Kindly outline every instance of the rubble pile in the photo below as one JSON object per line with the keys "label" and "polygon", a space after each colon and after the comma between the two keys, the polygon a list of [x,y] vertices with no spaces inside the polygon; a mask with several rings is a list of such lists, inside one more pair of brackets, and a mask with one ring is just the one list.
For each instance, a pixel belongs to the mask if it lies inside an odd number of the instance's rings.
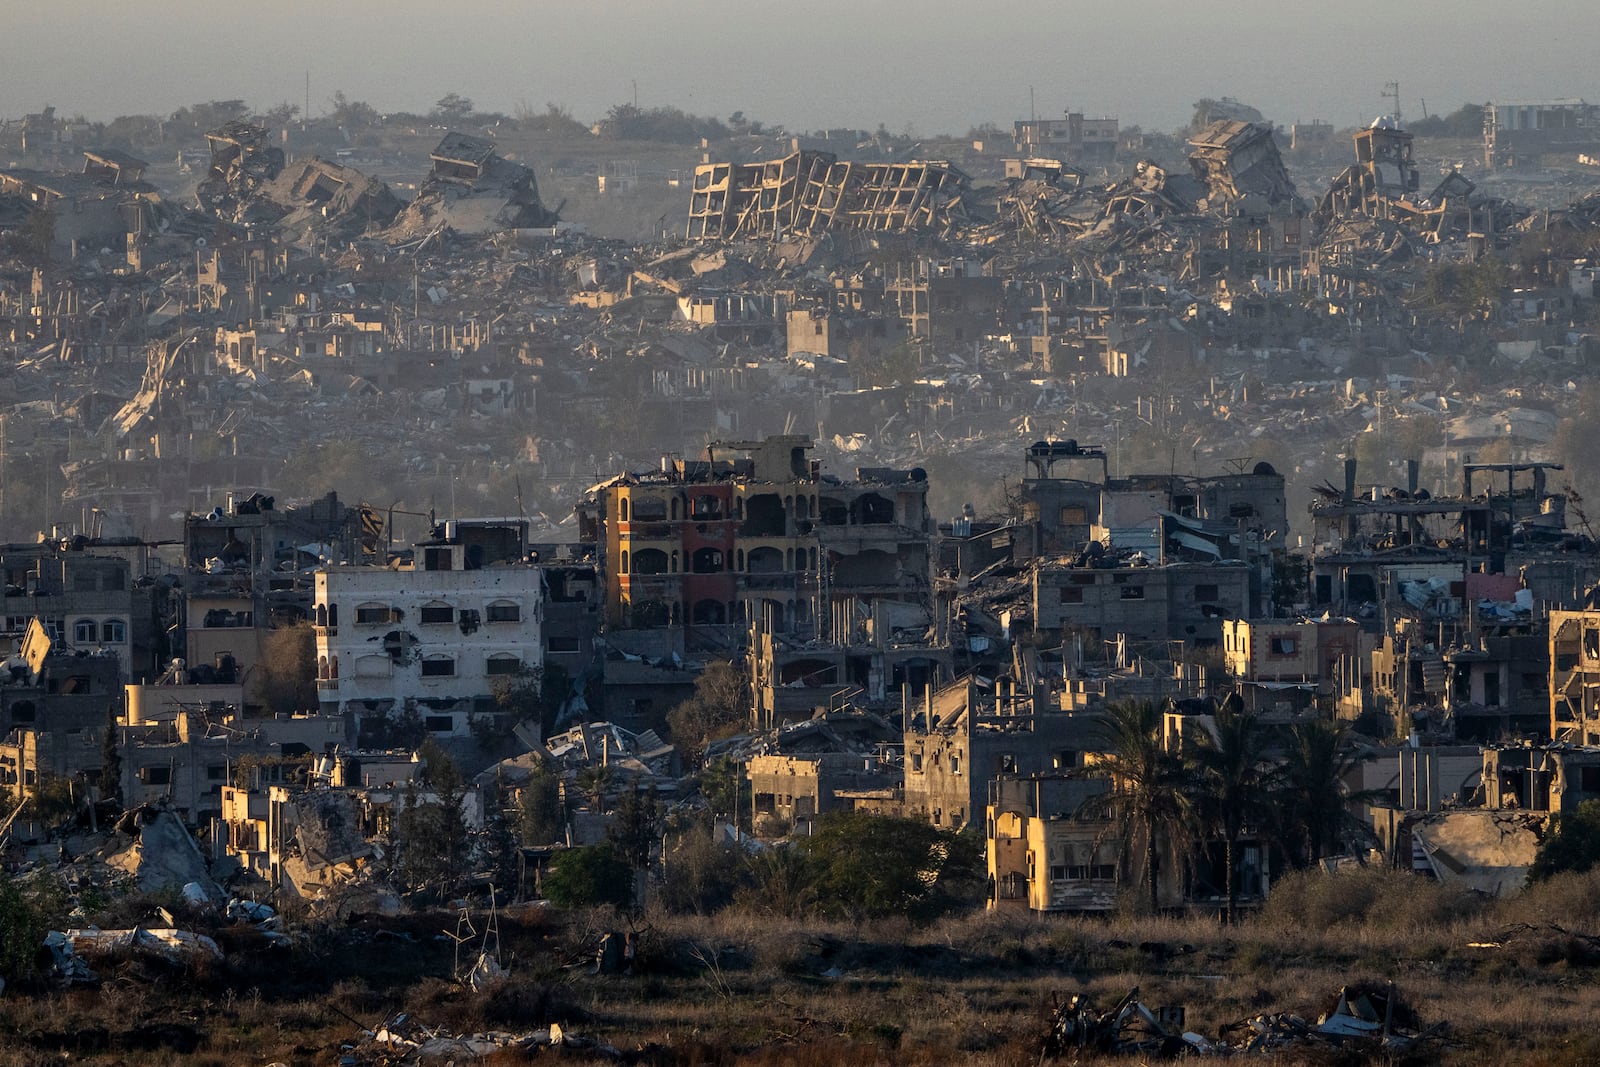
{"label": "rubble pile", "polygon": [[211,878],[209,866],[191,834],[173,811],[141,812],[137,809],[129,812],[124,821],[130,824],[137,837],[125,850],[107,858],[106,863],[130,874],[139,890],[147,893],[171,890],[186,891],[192,884],[205,899],[219,904],[226,896]]}
{"label": "rubble pile", "polygon": [[1207,1049],[1203,1038],[1181,1032],[1181,1013],[1161,1012],[1169,1018],[1166,1022],[1138,999],[1138,990],[1136,986],[1107,1011],[1097,1010],[1083,994],[1072,994],[1053,1011],[1048,1030],[1040,1048],[1040,1060],[1072,1058],[1088,1055],[1137,1055],[1173,1058],[1194,1050]]}
{"label": "rubble pile", "polygon": [[268,131],[264,126],[243,121],[233,121],[206,134],[211,151],[210,169],[196,189],[196,197],[203,211],[215,217],[226,218],[236,215],[282,172],[285,162],[283,150],[268,143]]}
{"label": "rubble pile", "polygon": [[459,1034],[428,1027],[409,1015],[401,1014],[387,1020],[374,1030],[365,1033],[359,1042],[345,1047],[344,1061],[354,1065],[393,1065],[467,1063],[493,1058],[496,1062],[508,1055],[527,1056],[538,1053],[567,1053],[587,1061],[620,1059],[623,1053],[615,1047],[576,1035],[555,1024],[547,1028],[518,1033],[496,1031],[470,1034]]}
{"label": "rubble pile", "polygon": [[1444,1024],[1423,1028],[1392,985],[1343,986],[1314,1024],[1293,1013],[1265,1013],[1223,1027],[1217,1041],[1183,1029],[1182,1008],[1151,1009],[1139,1001],[1136,987],[1107,1011],[1099,1011],[1081,994],[1072,995],[1055,1008],[1040,1047],[1041,1060],[1073,1059],[1087,1055],[1172,1059],[1198,1055],[1205,1056],[1313,1054],[1319,1050],[1385,1056],[1417,1051],[1442,1040]]}
{"label": "rubble pile", "polygon": [[414,244],[413,252],[444,231],[473,237],[504,231],[554,227],[559,220],[559,209],[549,210],[541,203],[533,171],[525,165],[500,157],[493,142],[454,132],[447,134],[431,154],[432,169],[413,200],[401,212],[384,238],[393,245]]}

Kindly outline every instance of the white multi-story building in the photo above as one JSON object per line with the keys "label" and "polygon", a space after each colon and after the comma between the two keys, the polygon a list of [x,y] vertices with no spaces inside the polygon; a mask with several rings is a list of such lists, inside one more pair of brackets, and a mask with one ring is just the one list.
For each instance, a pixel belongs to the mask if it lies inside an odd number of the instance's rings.
{"label": "white multi-story building", "polygon": [[493,711],[496,684],[542,667],[541,570],[526,560],[525,537],[518,526],[446,522],[440,538],[417,546],[413,563],[396,567],[332,566],[316,572],[314,602],[319,700],[323,712],[351,711],[361,723],[382,716],[393,717],[414,709],[435,736],[469,733],[471,716]]}

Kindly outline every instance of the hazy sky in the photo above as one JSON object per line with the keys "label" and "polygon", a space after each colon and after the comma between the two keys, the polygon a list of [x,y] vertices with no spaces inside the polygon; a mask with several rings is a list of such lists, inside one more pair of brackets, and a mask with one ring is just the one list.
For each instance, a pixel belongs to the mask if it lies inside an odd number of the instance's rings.
{"label": "hazy sky", "polygon": [[1319,118],[1349,126],[1383,112],[1383,83],[1399,80],[1406,117],[1452,109],[1469,100],[1600,96],[1594,0],[1329,0],[1146,0],[1142,3],[1060,0],[878,2],[831,0],[743,1],[499,0],[54,0],[46,5],[7,0],[0,24],[0,115],[15,116],[47,105],[99,119],[132,113],[167,113],[194,101],[240,97],[261,108],[285,100],[303,104],[308,70],[313,114],[339,89],[381,110],[423,110],[452,90],[493,111],[557,101],[588,121],[637,91],[641,106],[668,104],[723,118],[734,110],[795,129],[845,125],[962,133],[973,124],[1027,116],[1031,85],[1040,115],[1070,107],[1164,130],[1183,125],[1200,96],[1235,95],[1280,122]]}

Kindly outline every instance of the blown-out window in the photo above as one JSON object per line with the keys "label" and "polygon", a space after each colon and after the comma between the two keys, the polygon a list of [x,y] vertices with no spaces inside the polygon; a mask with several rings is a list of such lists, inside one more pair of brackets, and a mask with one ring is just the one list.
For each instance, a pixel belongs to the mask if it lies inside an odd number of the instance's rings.
{"label": "blown-out window", "polygon": [[503,676],[516,675],[521,669],[522,663],[519,657],[511,654],[496,654],[488,657],[486,664],[486,673],[491,676]]}

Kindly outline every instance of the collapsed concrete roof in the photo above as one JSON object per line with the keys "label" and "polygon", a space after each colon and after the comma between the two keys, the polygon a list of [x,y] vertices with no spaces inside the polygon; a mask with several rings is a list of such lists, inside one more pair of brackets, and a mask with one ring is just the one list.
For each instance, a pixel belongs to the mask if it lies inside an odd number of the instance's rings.
{"label": "collapsed concrete roof", "polygon": [[1221,207],[1229,205],[1252,193],[1263,195],[1271,205],[1293,203],[1297,196],[1297,191],[1277,149],[1271,126],[1261,123],[1220,120],[1212,123],[1191,139],[1189,160],[1194,176],[1208,186],[1207,207]]}
{"label": "collapsed concrete roof", "polygon": [[450,131],[430,155],[433,167],[414,200],[402,212],[386,236],[397,244],[425,237],[443,228],[472,237],[510,229],[552,228],[559,220],[559,206],[553,211],[542,204],[532,168],[499,156],[493,142]]}
{"label": "collapsed concrete roof", "polygon": [[403,205],[386,184],[351,167],[314,157],[295,161],[281,172],[250,205],[257,215],[277,213],[272,223],[286,234],[312,233],[346,239],[359,237],[370,228],[381,228],[393,222]]}

